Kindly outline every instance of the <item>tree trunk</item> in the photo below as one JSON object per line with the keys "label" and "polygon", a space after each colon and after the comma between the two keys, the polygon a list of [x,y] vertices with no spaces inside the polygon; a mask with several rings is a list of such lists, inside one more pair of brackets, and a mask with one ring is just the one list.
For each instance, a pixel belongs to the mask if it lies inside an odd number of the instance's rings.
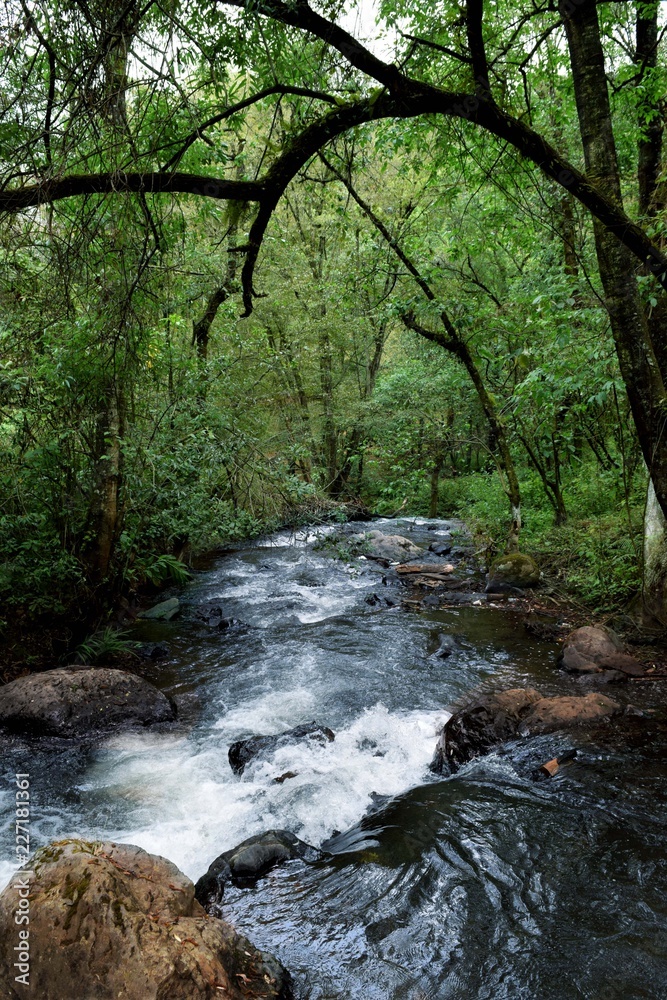
{"label": "tree trunk", "polygon": [[[96,420],[93,484],[84,536],[83,557],[87,565],[89,577],[97,586],[109,577],[113,554],[120,531],[121,515],[122,459],[122,443],[124,431],[124,412],[123,391],[116,361],[117,335],[125,327],[125,317],[115,311],[116,289],[110,289],[109,303],[114,303],[109,313],[108,339],[112,356],[112,373],[107,384],[101,410]],[[124,21],[113,29],[109,24],[118,17],[112,5],[106,13],[111,20],[103,19],[102,28],[109,43],[103,66],[104,78],[104,96],[103,111],[116,146],[113,155],[118,156],[129,132],[126,113],[127,67],[128,54],[133,34],[131,25]],[[121,296],[121,310],[125,304]]]}
{"label": "tree trunk", "polygon": [[338,471],[337,460],[337,432],[334,415],[332,350],[330,340],[327,332],[322,329],[319,339],[319,357],[320,383],[323,411],[322,446],[327,490],[331,492],[335,491]]}
{"label": "tree trunk", "polygon": [[[361,490],[361,471],[363,467],[363,457],[361,451],[365,438],[365,431],[357,422],[352,428],[346,440],[340,465],[330,491],[332,495],[338,497],[344,494],[351,476],[355,457],[357,458],[357,493]],[[386,336],[386,323],[382,322],[375,333],[373,351],[372,355],[366,366],[365,378],[360,388],[360,397],[362,402],[369,400],[372,396],[380,367]]]}
{"label": "tree trunk", "polygon": [[[662,115],[659,108],[654,106],[651,101],[640,101],[639,110],[640,138],[638,144],[638,166],[639,210],[641,215],[654,216],[660,207],[655,201],[662,156],[663,128]],[[659,34],[658,16],[660,4],[655,0],[653,2],[637,4],[636,27],[636,52],[635,59],[640,81],[644,82],[657,65]]]}
{"label": "tree trunk", "polygon": [[[626,388],[640,444],[653,486],[656,500],[664,516],[667,512],[667,442],[665,438],[665,414],[667,410],[667,397],[659,363],[662,353],[656,350],[663,339],[659,331],[650,330],[639,296],[636,278],[636,258],[595,218],[594,229],[598,264],[621,372]],[[588,174],[606,196],[622,207],[620,178],[612,126],[606,76],[595,0],[582,0],[575,5],[568,0],[561,0],[559,7],[567,35],[580,128]],[[651,573],[644,586],[645,596],[652,606],[662,607],[667,589],[659,580],[659,561],[652,558],[644,565]],[[655,147],[651,154],[640,148],[641,197],[646,208],[648,196],[647,190],[654,168]],[[647,527],[648,548],[654,553],[656,533],[652,524]],[[638,41],[642,40],[638,25]]]}
{"label": "tree trunk", "polygon": [[84,558],[88,566],[91,579],[97,584],[107,578],[118,534],[120,518],[119,513],[119,496],[122,468],[122,449],[123,425],[122,404],[116,395],[115,386],[111,386],[105,407],[97,419],[97,457],[93,490],[90,502],[86,535],[89,539],[84,551]]}
{"label": "tree trunk", "polygon": [[643,572],[642,598],[645,615],[650,619],[657,620],[662,626],[667,626],[667,528],[664,516],[657,499],[653,484],[649,481],[644,521]]}
{"label": "tree trunk", "polygon": [[444,447],[437,451],[431,472],[430,481],[430,491],[429,514],[429,518],[437,518],[438,514],[439,498],[439,483],[441,471],[444,464],[445,453]]}
{"label": "tree trunk", "polygon": [[519,437],[533,466],[538,473],[542,482],[546,498],[552,506],[554,511],[554,524],[559,527],[567,521],[567,511],[560,486],[560,478],[550,477],[548,472],[547,465],[540,455],[538,446],[533,447],[525,433],[519,432]]}
{"label": "tree trunk", "polygon": [[213,292],[208,299],[203,313],[200,318],[193,323],[193,334],[192,341],[204,371],[208,358],[208,348],[211,328],[220,307],[235,291],[238,263],[237,256],[233,251],[237,238],[239,223],[239,219],[236,215],[230,225],[227,236],[227,260],[225,274],[222,282]]}
{"label": "tree trunk", "polygon": [[520,487],[505,428],[491,396],[487,390],[477,366],[466,343],[461,339],[461,347],[457,355],[464,366],[474,386],[483,409],[491,434],[495,440],[497,450],[500,457],[500,467],[506,478],[504,488],[511,508],[511,521],[506,546],[508,552],[517,551],[519,547],[519,538],[521,527],[521,500]]}

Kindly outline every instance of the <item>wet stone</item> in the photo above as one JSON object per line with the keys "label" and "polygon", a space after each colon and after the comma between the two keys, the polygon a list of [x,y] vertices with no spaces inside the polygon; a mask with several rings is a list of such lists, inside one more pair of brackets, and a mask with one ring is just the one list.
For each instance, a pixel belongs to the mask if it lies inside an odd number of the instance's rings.
{"label": "wet stone", "polygon": [[433,655],[437,658],[441,659],[445,659],[451,656],[457,649],[457,641],[450,635],[441,634],[439,637],[439,647]]}
{"label": "wet stone", "polygon": [[520,722],[534,703],[540,700],[540,695],[534,688],[514,689],[481,697],[453,715],[448,721],[438,742],[431,768],[435,773],[442,773],[448,770],[455,771],[463,764],[475,757],[488,753],[492,748],[517,735]]}
{"label": "wet stone", "polygon": [[158,643],[146,643],[138,651],[141,657],[155,662],[169,657],[169,649],[166,645]]}
{"label": "wet stone", "polygon": [[313,741],[322,745],[335,740],[335,734],[327,727],[313,721],[299,725],[290,730],[274,735],[259,735],[237,741],[230,746],[228,754],[229,762],[234,773],[241,775],[248,763],[257,758],[268,757],[280,747],[300,742]]}
{"label": "wet stone", "polygon": [[207,871],[195,884],[195,897],[209,913],[222,901],[225,887],[228,883],[241,888],[251,887],[262,876],[275,867],[291,860],[300,859],[311,862],[319,860],[323,855],[321,851],[307,844],[287,830],[271,830],[260,835],[249,838],[233,849],[223,853],[214,860]]}
{"label": "wet stone", "polygon": [[429,545],[429,549],[435,556],[444,556],[450,554],[452,551],[452,546],[451,542],[434,542]]}
{"label": "wet stone", "polygon": [[446,724],[438,742],[430,769],[436,773],[454,772],[465,763],[488,752],[510,740],[598,723],[620,713],[622,708],[616,701],[599,692],[591,692],[584,696],[568,696],[544,698],[533,688],[520,688],[481,696],[453,715]]}
{"label": "wet stone", "polygon": [[643,676],[646,670],[640,662],[626,653],[624,645],[618,636],[611,629],[592,626],[585,626],[571,632],[566,638],[558,657],[559,666],[568,673],[579,674],[596,674],[602,671],[619,671],[630,676]]}
{"label": "wet stone", "polygon": [[81,737],[91,732],[143,726],[174,721],[176,714],[173,703],[160,691],[147,681],[133,674],[112,668],[70,667],[51,670],[22,677],[0,688],[0,727],[13,732],[42,736]]}

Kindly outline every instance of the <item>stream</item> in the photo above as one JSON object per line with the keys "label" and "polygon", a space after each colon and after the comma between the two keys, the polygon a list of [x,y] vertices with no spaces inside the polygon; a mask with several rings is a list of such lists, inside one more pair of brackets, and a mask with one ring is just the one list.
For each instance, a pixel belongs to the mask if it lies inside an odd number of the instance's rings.
{"label": "stream", "polygon": [[[195,881],[218,854],[267,829],[285,828],[316,847],[326,843],[334,856],[319,863],[296,861],[270,872],[251,889],[226,888],[223,915],[256,944],[278,956],[293,975],[297,1000],[543,1000],[664,998],[667,994],[667,729],[662,711],[591,735],[555,734],[520,743],[466,765],[452,778],[435,777],[429,770],[439,728],[468,692],[533,685],[545,694],[582,693],[555,669],[556,645],[530,637],[510,599],[497,608],[476,595],[449,609],[408,610],[399,603],[406,592],[369,559],[337,560],[318,545],[331,527],[274,535],[219,556],[179,596],[183,611],[175,621],[136,623],[136,638],[167,647],[166,658],[148,662],[143,672],[178,704],[181,723],[176,732],[131,732],[82,743],[3,739],[1,885],[12,875],[13,773],[31,772],[33,849],[67,835],[132,843],[170,859]],[[253,761],[239,778],[229,768],[226,751],[234,740],[257,733],[277,733],[312,719],[335,730],[334,743],[285,745],[269,758]],[[463,530],[457,522],[402,518],[349,526],[347,530],[398,533],[423,546]],[[574,746],[579,757],[549,781],[535,782],[533,767]],[[201,619],[199,612],[209,602],[240,623],[222,630]],[[456,640],[455,652],[445,660],[434,656],[443,632]],[[657,704],[660,689],[645,684],[633,704]],[[297,775],[277,784],[274,779],[288,771]]]}

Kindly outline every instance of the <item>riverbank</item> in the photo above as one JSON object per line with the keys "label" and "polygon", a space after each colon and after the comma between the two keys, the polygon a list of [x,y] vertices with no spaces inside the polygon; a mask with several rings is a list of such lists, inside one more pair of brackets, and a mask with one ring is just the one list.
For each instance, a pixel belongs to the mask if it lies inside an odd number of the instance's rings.
{"label": "riverbank", "polygon": [[[101,644],[99,663],[109,666],[127,662],[132,654],[122,657],[122,634],[114,646],[114,633],[125,630],[139,609],[157,601],[163,591],[178,593],[176,576],[205,570],[228,545],[233,549],[274,530],[296,531],[306,525],[345,525],[360,519],[411,511],[414,517],[425,521],[429,503],[426,479],[387,482],[373,479],[377,470],[371,469],[363,498],[342,502],[315,491],[287,502],[280,514],[263,523],[240,514],[227,541],[200,532],[197,549],[186,541],[168,554],[157,552],[143,562],[157,565],[162,557],[168,559],[152,583],[139,563],[129,567],[125,582],[122,571],[108,594],[53,595],[43,611],[44,599],[8,605],[0,621],[0,680],[6,681],[28,670],[38,670],[84,658],[91,663],[90,640],[98,645],[105,632],[110,641]],[[639,475],[626,484],[613,474],[586,463],[570,468],[562,485],[567,501],[567,521],[558,525],[541,483],[525,469],[522,477],[523,519],[520,547],[537,560],[543,579],[529,606],[550,612],[562,610],[564,618],[578,625],[593,622],[609,624],[635,644],[667,645],[664,630],[641,621],[640,593],[644,481]],[[507,531],[507,501],[496,473],[491,471],[441,478],[438,505],[440,516],[466,521],[473,537],[470,566],[483,575],[494,558],[504,550]],[[175,555],[186,561],[168,568]]]}

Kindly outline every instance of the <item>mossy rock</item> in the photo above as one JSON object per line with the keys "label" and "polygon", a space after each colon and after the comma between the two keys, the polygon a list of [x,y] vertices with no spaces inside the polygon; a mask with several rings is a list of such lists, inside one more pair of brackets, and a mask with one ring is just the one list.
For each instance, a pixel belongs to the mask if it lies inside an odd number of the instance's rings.
{"label": "mossy rock", "polygon": [[534,559],[528,555],[518,552],[511,552],[500,556],[491,565],[486,588],[486,592],[490,593],[507,591],[515,588],[520,589],[536,587],[540,580],[540,571]]}
{"label": "mossy rock", "polygon": [[[194,885],[173,863],[134,846],[109,842],[83,842],[72,839],[49,845],[36,853],[33,874],[23,869],[0,894],[0,1000],[21,1000],[23,996],[43,1000],[119,1000],[249,1000],[289,1000],[293,995],[289,974],[271,954],[260,951],[224,920],[208,916],[194,897]],[[15,918],[21,886],[29,888],[29,987],[15,986],[18,934]]]}

